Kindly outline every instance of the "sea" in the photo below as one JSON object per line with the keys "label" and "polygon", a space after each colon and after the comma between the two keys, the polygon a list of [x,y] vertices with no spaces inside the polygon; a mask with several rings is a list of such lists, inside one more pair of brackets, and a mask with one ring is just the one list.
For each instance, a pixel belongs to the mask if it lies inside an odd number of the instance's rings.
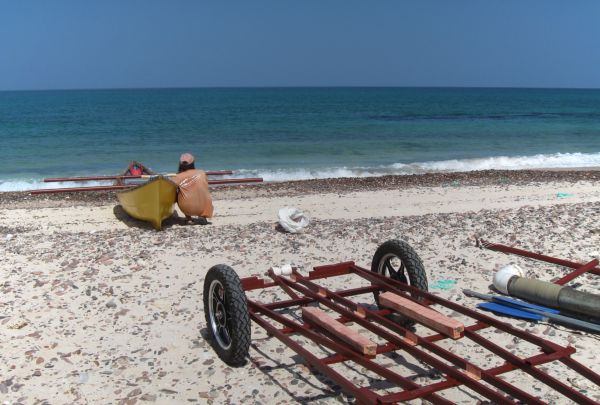
{"label": "sea", "polygon": [[318,178],[405,175],[417,173],[500,169],[600,167],[600,89],[433,88],[209,88],[31,91],[0,91],[0,191],[19,191],[39,188],[74,186],[70,183],[44,184],[43,178],[96,175],[114,175],[123,172],[130,161],[136,160],[163,174],[176,171],[180,154],[188,151],[196,156],[196,166],[206,170],[234,170],[232,177],[260,177],[271,182]]}

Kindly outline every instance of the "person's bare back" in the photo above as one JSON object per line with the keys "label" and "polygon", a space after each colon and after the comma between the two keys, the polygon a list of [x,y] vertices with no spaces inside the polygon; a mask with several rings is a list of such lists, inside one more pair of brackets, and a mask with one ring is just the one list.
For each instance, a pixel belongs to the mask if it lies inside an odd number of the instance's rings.
{"label": "person's bare back", "polygon": [[213,217],[213,206],[208,184],[208,179],[205,171],[194,169],[194,159],[192,155],[186,153],[180,157],[180,168],[179,173],[172,179],[178,186],[178,193],[177,198],[178,206],[189,220],[193,216],[208,218]]}

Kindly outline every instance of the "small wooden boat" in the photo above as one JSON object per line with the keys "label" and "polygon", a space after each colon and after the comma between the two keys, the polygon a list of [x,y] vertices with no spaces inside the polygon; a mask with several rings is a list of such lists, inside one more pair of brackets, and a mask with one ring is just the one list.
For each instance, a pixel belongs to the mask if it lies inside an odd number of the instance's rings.
{"label": "small wooden boat", "polygon": [[172,215],[174,203],[176,202],[176,193],[177,187],[175,183],[166,177],[159,175],[152,178],[148,181],[138,186],[128,189],[117,194],[118,200],[125,211],[134,218],[150,222],[156,230],[160,230],[162,221]]}

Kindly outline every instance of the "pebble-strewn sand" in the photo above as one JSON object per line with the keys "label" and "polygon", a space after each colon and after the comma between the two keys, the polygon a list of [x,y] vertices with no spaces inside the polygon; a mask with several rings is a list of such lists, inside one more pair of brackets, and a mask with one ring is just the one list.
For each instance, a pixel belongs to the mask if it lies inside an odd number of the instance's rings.
{"label": "pebble-strewn sand", "polygon": [[[565,273],[565,269],[475,248],[476,236],[585,263],[600,250],[600,171],[481,172],[398,177],[324,180],[214,188],[215,216],[209,225],[185,225],[176,218],[167,220],[163,231],[156,232],[148,225],[128,218],[119,208],[113,193],[37,196],[20,193],[0,193],[0,357],[0,404],[137,404],[230,403],[245,404],[353,402],[341,389],[318,373],[312,373],[294,353],[253,324],[253,344],[247,366],[233,369],[221,362],[207,341],[202,300],[203,277],[210,267],[221,262],[230,265],[243,277],[262,274],[270,267],[290,262],[305,272],[318,265],[352,260],[367,269],[379,243],[396,238],[407,240],[422,257],[431,287],[447,286],[443,280],[453,280],[448,289],[431,288],[432,292],[472,308],[480,301],[462,295],[463,287],[487,293],[495,269],[512,261],[522,266],[530,277],[549,280]],[[597,337],[561,327],[504,319],[516,326],[562,345],[573,345],[577,350],[573,357],[600,374]],[[426,365],[400,352],[380,359],[421,385],[439,381],[439,375]],[[311,216],[312,222],[303,234],[286,234],[277,227],[277,209],[287,205],[299,207]],[[522,373],[506,374],[509,381],[551,403],[571,403],[567,399]],[[542,368],[600,402],[600,388],[555,363]],[[495,364],[490,353],[461,341],[442,344],[485,368]],[[531,348],[490,328],[484,335],[520,355],[530,354]],[[369,383],[383,392],[391,387],[385,381],[367,378],[359,366],[349,368],[339,365],[335,368],[354,380]],[[444,397],[460,403],[475,403],[483,398],[467,388],[448,390]],[[600,294],[600,277],[585,275],[573,282],[579,289]],[[265,293],[260,299],[271,300],[273,294]],[[338,281],[338,288],[355,281]]]}

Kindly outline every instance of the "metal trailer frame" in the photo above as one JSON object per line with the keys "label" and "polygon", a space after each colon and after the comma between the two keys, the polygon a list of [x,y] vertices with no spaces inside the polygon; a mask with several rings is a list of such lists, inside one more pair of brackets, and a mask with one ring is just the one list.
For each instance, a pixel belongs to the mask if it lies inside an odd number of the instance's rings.
{"label": "metal trailer frame", "polygon": [[[290,299],[275,302],[263,303],[249,299],[246,293],[249,315],[251,319],[302,357],[312,367],[322,373],[362,404],[392,404],[421,397],[435,404],[452,404],[441,392],[452,387],[465,386],[496,403],[544,403],[539,398],[507,382],[499,375],[515,370],[521,370],[577,403],[587,404],[598,403],[581,392],[545,372],[537,366],[555,361],[559,361],[600,387],[600,375],[570,357],[577,350],[570,346],[564,347],[512,326],[495,318],[361,267],[350,262],[316,267],[305,277],[294,268],[290,276],[277,275],[270,269],[268,273],[272,281],[254,276],[241,279],[241,285],[245,292],[279,286],[289,295]],[[427,306],[440,305],[473,319],[473,324],[466,325],[460,339],[469,339],[504,360],[503,364],[489,368],[482,368],[435,343],[448,338],[441,334],[421,336],[393,321],[388,316],[393,312],[387,309],[371,310],[352,301],[349,297],[378,291],[388,291]],[[316,304],[327,307],[339,315],[338,321],[343,323],[354,322],[388,342],[378,345],[375,353],[379,354],[402,350],[442,373],[442,380],[426,385],[421,385],[373,361],[374,357],[360,353],[344,342],[322,333],[318,327],[307,322],[301,323],[282,314],[290,308]],[[360,365],[399,387],[399,391],[380,395],[368,387],[360,387],[330,366],[350,360]],[[491,326],[539,347],[539,353],[523,359],[476,332]],[[315,283],[314,281],[341,275],[353,275],[370,281],[370,286],[333,291]],[[319,358],[289,335],[301,335],[329,349],[333,354]]]}
{"label": "metal trailer frame", "polygon": [[477,247],[483,248],[508,254],[514,254],[520,256],[573,269],[573,271],[552,283],[560,285],[564,285],[583,274],[589,272],[600,276],[599,260],[595,259],[587,263],[583,264],[538,253],[536,253],[521,249],[505,245],[490,242],[480,239],[475,242]]}

